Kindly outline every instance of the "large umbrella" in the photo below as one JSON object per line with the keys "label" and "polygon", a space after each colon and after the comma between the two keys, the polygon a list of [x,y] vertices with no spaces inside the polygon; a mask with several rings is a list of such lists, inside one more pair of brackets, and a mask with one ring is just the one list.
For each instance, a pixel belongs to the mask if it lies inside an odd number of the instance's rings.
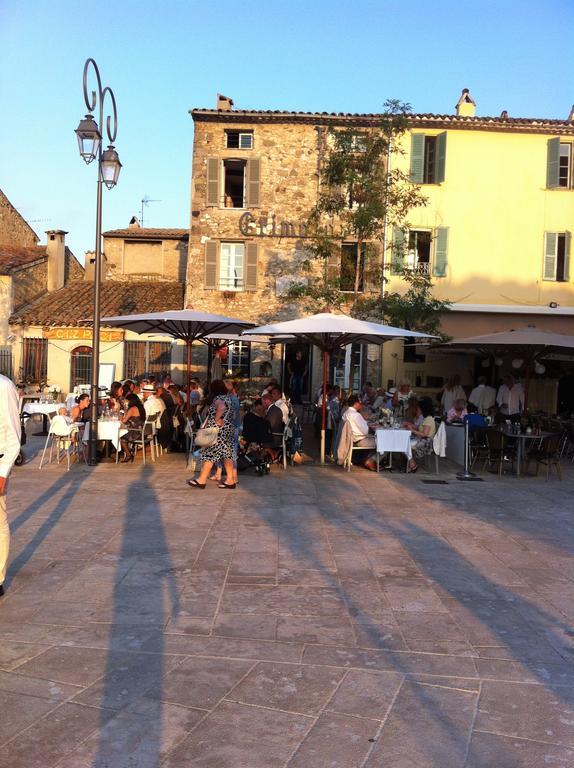
{"label": "large umbrella", "polygon": [[146,333],[166,335],[184,341],[187,348],[187,380],[189,393],[191,361],[191,346],[194,341],[208,342],[210,334],[220,334],[224,336],[231,334],[236,334],[245,329],[252,327],[253,323],[232,318],[189,309],[110,317],[101,318],[101,324],[105,326],[120,327],[141,334]]}
{"label": "large umbrella", "polygon": [[380,345],[389,340],[408,337],[423,338],[434,338],[426,334],[360,320],[343,314],[321,313],[309,317],[262,326],[244,331],[243,335],[248,336],[254,334],[272,337],[283,337],[287,335],[304,339],[320,349],[323,353],[323,386],[321,440],[321,464],[325,461],[326,396],[328,362],[329,356],[333,351],[353,343],[367,343]]}
{"label": "large umbrella", "polygon": [[541,330],[534,327],[527,327],[518,329],[459,339],[455,339],[437,346],[436,349],[449,349],[486,354],[493,354],[511,352],[518,358],[525,360],[526,364],[525,397],[524,407],[527,407],[528,388],[531,371],[536,361],[549,355],[565,353],[569,350],[574,354],[574,336]]}

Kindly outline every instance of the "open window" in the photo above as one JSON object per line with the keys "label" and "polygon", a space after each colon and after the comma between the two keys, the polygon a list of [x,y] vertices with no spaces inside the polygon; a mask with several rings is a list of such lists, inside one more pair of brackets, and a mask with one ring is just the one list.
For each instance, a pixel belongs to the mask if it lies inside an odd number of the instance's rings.
{"label": "open window", "polygon": [[412,134],[411,141],[410,176],[411,181],[418,184],[438,184],[445,181],[446,152],[446,132],[434,135],[427,135],[419,133]]}
{"label": "open window", "polygon": [[543,270],[543,279],[551,281],[564,282],[569,281],[569,270],[570,232],[564,232],[560,233],[554,232],[545,232],[545,248]]}
{"label": "open window", "polygon": [[430,275],[431,250],[431,244],[432,234],[430,230],[409,230],[409,235],[407,261],[407,268],[419,274]]}
{"label": "open window", "polygon": [[224,207],[229,208],[245,208],[245,181],[246,161],[242,160],[223,160],[224,188]]}

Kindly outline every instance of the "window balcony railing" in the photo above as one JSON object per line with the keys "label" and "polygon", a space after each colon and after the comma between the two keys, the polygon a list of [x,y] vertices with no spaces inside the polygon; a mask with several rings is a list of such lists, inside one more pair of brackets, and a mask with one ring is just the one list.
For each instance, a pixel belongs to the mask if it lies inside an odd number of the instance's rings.
{"label": "window balcony railing", "polygon": [[219,280],[219,290],[224,291],[239,291],[243,290],[244,286],[244,282],[243,277],[227,277],[221,276]]}

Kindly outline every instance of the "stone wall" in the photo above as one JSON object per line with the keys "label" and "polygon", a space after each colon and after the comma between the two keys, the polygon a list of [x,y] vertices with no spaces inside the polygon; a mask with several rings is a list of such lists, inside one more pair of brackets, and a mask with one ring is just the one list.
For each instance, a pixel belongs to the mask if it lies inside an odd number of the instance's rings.
{"label": "stone wall", "polygon": [[13,274],[13,312],[17,312],[20,308],[46,293],[47,289],[48,266],[46,261],[34,266],[19,270]]}
{"label": "stone wall", "polygon": [[82,280],[84,276],[84,269],[68,248],[66,248],[65,259],[65,283]]}
{"label": "stone wall", "polygon": [[24,219],[12,205],[4,194],[0,189],[0,243],[5,245],[22,246],[35,246],[39,239],[36,234]]}
{"label": "stone wall", "polygon": [[104,252],[106,260],[106,272],[105,279],[110,279],[116,281],[128,281],[149,276],[157,279],[181,282],[185,281],[188,248],[187,241],[175,239],[149,240],[110,237],[104,239]]}

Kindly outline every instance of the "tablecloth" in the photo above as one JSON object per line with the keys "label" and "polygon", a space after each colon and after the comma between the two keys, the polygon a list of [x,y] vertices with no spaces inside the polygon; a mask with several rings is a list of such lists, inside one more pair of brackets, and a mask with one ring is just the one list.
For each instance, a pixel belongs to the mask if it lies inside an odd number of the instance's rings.
{"label": "tablecloth", "polygon": [[391,452],[403,453],[408,459],[412,459],[411,438],[411,433],[409,430],[399,429],[377,428],[375,433],[376,441],[376,448],[378,453],[393,453]]}
{"label": "tablecloth", "polygon": [[[111,441],[116,450],[119,450],[120,444],[120,437],[127,433],[127,428],[123,426],[119,420],[110,420],[108,421],[98,421],[98,440],[107,440]],[[88,442],[90,433],[90,424],[88,421],[85,425],[82,441],[86,443]]]}
{"label": "tablecloth", "polygon": [[45,415],[56,414],[59,408],[62,407],[62,403],[54,402],[48,403],[32,402],[23,404],[22,412],[30,415],[39,414]]}

